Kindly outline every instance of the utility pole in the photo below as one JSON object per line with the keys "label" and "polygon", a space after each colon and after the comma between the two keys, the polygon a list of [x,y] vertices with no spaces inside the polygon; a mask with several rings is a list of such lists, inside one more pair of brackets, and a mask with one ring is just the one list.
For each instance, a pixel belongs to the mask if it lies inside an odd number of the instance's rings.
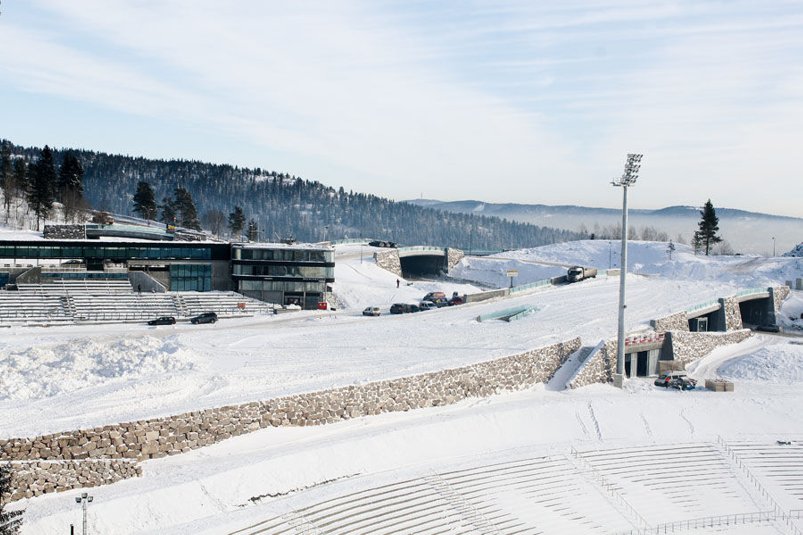
{"label": "utility pole", "polygon": [[624,380],[625,364],[625,329],[624,325],[625,317],[625,286],[627,267],[627,245],[628,223],[627,193],[629,187],[635,184],[643,155],[630,153],[627,157],[623,175],[619,178],[613,180],[611,185],[623,188],[622,237],[620,271],[620,283],[619,296],[617,350],[616,373],[614,377],[614,385],[621,388]]}

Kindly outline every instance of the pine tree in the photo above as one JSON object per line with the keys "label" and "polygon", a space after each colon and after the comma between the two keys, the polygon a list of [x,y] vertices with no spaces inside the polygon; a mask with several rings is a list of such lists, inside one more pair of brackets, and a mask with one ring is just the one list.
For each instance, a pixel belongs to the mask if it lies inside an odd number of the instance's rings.
{"label": "pine tree", "polygon": [[56,182],[56,175],[55,166],[51,149],[47,145],[42,149],[40,159],[33,164],[27,197],[28,204],[36,216],[37,220],[37,226],[36,230],[40,230],[40,220],[46,219],[50,213],[54,199],[54,190]]}
{"label": "pine tree", "polygon": [[133,211],[139,214],[142,218],[150,220],[155,220],[157,213],[157,205],[154,191],[150,184],[144,181],[140,181],[137,186],[137,189],[133,197],[134,206]]}
{"label": "pine tree", "polygon": [[254,219],[250,219],[248,223],[247,235],[247,239],[252,242],[258,241],[258,227],[256,222]]}
{"label": "pine tree", "polygon": [[64,157],[60,170],[57,185],[58,194],[61,201],[64,206],[64,211],[65,219],[72,219],[76,213],[83,205],[83,180],[84,170],[79,160],[71,153],[67,153]]}
{"label": "pine tree", "polygon": [[245,224],[245,218],[243,210],[240,206],[235,206],[234,210],[231,214],[230,212],[228,222],[233,239],[239,239]]}
{"label": "pine tree", "polygon": [[713,245],[722,241],[722,238],[716,235],[719,229],[718,224],[718,218],[710,199],[705,204],[703,208],[700,212],[701,216],[701,220],[698,224],[699,229],[695,234],[695,241],[699,242],[700,247],[704,246],[706,256],[708,256]]}
{"label": "pine tree", "polygon": [[186,228],[197,230],[202,230],[199,222],[197,212],[191,193],[186,189],[182,187],[177,187],[174,194],[174,204],[178,212],[180,225]]}
{"label": "pine tree", "polygon": [[166,196],[164,197],[161,205],[162,215],[162,220],[165,224],[170,225],[175,225],[177,222],[177,211],[174,200]]}
{"label": "pine tree", "polygon": [[2,189],[4,197],[4,205],[6,209],[6,220],[8,220],[12,199],[14,195],[14,171],[11,159],[11,155],[10,144],[4,143],[0,149],[0,186]]}
{"label": "pine tree", "polygon": [[23,511],[5,511],[6,498],[11,494],[11,463],[4,465],[0,465],[0,535],[18,535],[23,519],[22,520]]}

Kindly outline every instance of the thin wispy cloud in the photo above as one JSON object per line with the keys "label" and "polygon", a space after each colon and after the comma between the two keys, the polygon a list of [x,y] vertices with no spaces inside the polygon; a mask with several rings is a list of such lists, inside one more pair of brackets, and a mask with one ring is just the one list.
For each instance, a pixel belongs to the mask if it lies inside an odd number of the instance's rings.
{"label": "thin wispy cloud", "polygon": [[[738,2],[677,2],[648,5],[641,2],[477,2],[470,4],[415,2],[256,2],[169,1],[159,2],[35,0],[26,11],[14,4],[0,17],[0,46],[14,53],[0,56],[0,74],[16,98],[73,100],[116,113],[171,121],[177,133],[208,136],[208,144],[174,156],[221,161],[219,139],[240,140],[234,163],[286,170],[330,184],[395,197],[475,198],[498,201],[615,205],[617,197],[605,180],[619,171],[625,153],[636,149],[647,153],[640,185],[643,207],[701,202],[697,197],[718,197],[717,204],[803,216],[803,208],[794,203],[739,193],[767,163],[763,153],[792,145],[802,113],[803,6],[796,2],[777,2],[770,6]],[[771,167],[778,189],[792,185],[803,158],[792,152],[773,155]],[[84,145],[78,132],[74,139],[41,139],[28,142]]]}

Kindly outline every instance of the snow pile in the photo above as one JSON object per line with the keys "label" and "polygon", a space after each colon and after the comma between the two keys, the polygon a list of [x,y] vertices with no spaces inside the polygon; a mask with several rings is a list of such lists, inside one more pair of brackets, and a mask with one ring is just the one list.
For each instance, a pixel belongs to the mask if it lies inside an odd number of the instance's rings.
{"label": "snow pile", "polygon": [[718,369],[718,374],[723,377],[729,379],[748,381],[757,381],[788,384],[803,382],[803,345],[786,344],[763,347],[755,352],[740,358],[731,359]]}
{"label": "snow pile", "polygon": [[803,257],[803,243],[799,243],[795,248],[788,252],[783,254],[783,256],[788,257]]}
{"label": "snow pile", "polygon": [[66,343],[48,347],[34,347],[0,356],[0,369],[4,370],[0,377],[0,400],[30,400],[54,396],[121,378],[138,378],[173,371],[192,370],[192,352],[182,348],[175,338],[160,339],[151,337],[142,337],[134,339],[120,339],[110,344],[99,342],[90,338],[73,339]]}

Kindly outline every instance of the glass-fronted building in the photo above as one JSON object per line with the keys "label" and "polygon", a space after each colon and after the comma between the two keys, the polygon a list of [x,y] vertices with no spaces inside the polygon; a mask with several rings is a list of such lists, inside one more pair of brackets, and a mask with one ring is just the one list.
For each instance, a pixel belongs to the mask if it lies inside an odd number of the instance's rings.
{"label": "glass-fronted building", "polygon": [[[296,304],[306,308],[315,308],[318,302],[324,300],[334,281],[334,251],[332,247],[307,244],[286,245],[282,244],[195,242],[102,241],[94,240],[49,240],[30,240],[0,241],[0,287],[11,282],[30,265],[57,264],[73,266],[61,278],[108,278],[120,278],[120,272],[113,273],[109,268],[144,272],[170,291],[225,291],[234,290],[251,297],[278,304]],[[59,276],[51,272],[41,274],[52,279]]]}
{"label": "glass-fronted building", "polygon": [[315,308],[318,302],[325,300],[334,280],[334,248],[303,244],[295,245],[247,243],[249,244],[232,244],[232,276],[236,291],[248,296],[265,301],[289,305],[295,304],[307,309]]}

